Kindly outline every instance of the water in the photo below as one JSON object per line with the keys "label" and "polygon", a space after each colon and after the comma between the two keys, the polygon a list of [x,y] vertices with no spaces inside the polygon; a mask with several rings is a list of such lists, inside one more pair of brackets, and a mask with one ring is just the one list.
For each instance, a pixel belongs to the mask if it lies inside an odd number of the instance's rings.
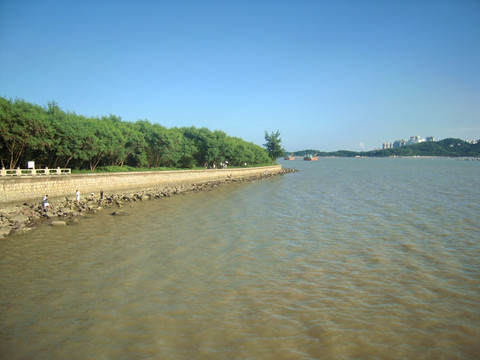
{"label": "water", "polygon": [[24,235],[12,237],[0,242],[0,359],[233,359],[475,359],[480,352],[480,162],[444,159],[321,159],[316,162],[280,161],[286,166],[299,168],[300,172],[253,183],[233,184],[211,191],[139,203],[123,209],[131,214],[126,217],[113,217],[108,210],[65,228],[42,227]]}

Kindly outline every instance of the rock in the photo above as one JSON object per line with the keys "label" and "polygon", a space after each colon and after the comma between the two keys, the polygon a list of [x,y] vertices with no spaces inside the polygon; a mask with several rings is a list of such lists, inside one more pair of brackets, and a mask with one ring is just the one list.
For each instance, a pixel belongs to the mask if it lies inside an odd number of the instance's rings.
{"label": "rock", "polygon": [[30,215],[30,219],[38,220],[42,215],[42,213],[33,212],[31,216]]}
{"label": "rock", "polygon": [[32,228],[26,227],[21,227],[15,230],[15,234],[19,234],[17,235],[23,234],[32,230]]}
{"label": "rock", "polygon": [[53,221],[52,221],[51,225],[54,226],[65,226],[68,224],[65,221],[57,220]]}
{"label": "rock", "polygon": [[115,212],[111,213],[111,215],[116,216],[128,216],[128,213],[127,213],[123,211],[113,211]]}
{"label": "rock", "polygon": [[75,211],[69,208],[65,207],[61,209],[61,212],[65,215],[69,214],[73,214]]}
{"label": "rock", "polygon": [[9,221],[20,223],[26,223],[30,221],[29,217],[25,215],[19,214],[20,215],[15,215],[9,218],[11,220]]}
{"label": "rock", "polygon": [[7,206],[9,207],[0,208],[0,215],[7,215],[19,213],[22,209],[21,207],[17,206]]}
{"label": "rock", "polygon": [[4,228],[0,228],[0,239],[1,239],[10,234],[11,230],[11,229]]}

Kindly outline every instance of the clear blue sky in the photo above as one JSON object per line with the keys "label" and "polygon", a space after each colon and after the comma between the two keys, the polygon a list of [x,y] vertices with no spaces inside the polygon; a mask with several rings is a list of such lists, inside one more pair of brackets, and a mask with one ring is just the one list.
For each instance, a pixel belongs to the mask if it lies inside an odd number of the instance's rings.
{"label": "clear blue sky", "polygon": [[265,131],[280,131],[283,145],[289,152],[310,148],[328,151],[342,149],[357,150],[378,148],[384,142],[419,135],[423,137],[480,139],[480,0],[404,0],[249,1],[143,1],[96,1],[0,0],[0,97],[19,98],[43,106],[53,99],[64,110],[88,116],[115,114],[128,122],[143,119],[169,127],[192,126],[223,130],[228,134],[262,145]]}

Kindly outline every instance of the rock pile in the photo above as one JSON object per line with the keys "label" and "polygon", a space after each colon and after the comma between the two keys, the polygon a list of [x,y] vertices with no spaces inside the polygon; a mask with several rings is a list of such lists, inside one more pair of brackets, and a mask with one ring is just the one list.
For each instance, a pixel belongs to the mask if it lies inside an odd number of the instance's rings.
{"label": "rock pile", "polygon": [[290,169],[282,169],[281,173],[270,174],[267,172],[261,175],[255,177],[235,178],[219,181],[211,181],[200,183],[165,186],[161,188],[143,190],[123,193],[105,194],[103,199],[99,199],[94,197],[85,197],[78,202],[73,199],[66,198],[62,199],[50,199],[48,210],[43,209],[41,202],[32,203],[28,202],[18,205],[10,205],[0,208],[0,239],[11,234],[22,234],[41,224],[49,224],[52,226],[63,226],[68,225],[76,221],[81,217],[88,213],[95,213],[103,209],[111,207],[117,209],[111,213],[116,216],[123,216],[128,214],[118,209],[125,205],[125,203],[162,198],[182,194],[193,191],[207,191],[219,186],[223,183],[253,181],[297,171]]}

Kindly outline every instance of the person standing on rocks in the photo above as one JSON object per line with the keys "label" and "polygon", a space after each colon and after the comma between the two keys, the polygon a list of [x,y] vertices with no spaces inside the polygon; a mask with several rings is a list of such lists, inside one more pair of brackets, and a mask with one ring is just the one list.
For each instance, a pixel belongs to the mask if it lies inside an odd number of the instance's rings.
{"label": "person standing on rocks", "polygon": [[80,193],[78,189],[76,191],[76,203],[78,204],[80,200]]}
{"label": "person standing on rocks", "polygon": [[49,206],[48,199],[48,195],[45,195],[42,202],[42,207],[45,213],[48,213]]}

